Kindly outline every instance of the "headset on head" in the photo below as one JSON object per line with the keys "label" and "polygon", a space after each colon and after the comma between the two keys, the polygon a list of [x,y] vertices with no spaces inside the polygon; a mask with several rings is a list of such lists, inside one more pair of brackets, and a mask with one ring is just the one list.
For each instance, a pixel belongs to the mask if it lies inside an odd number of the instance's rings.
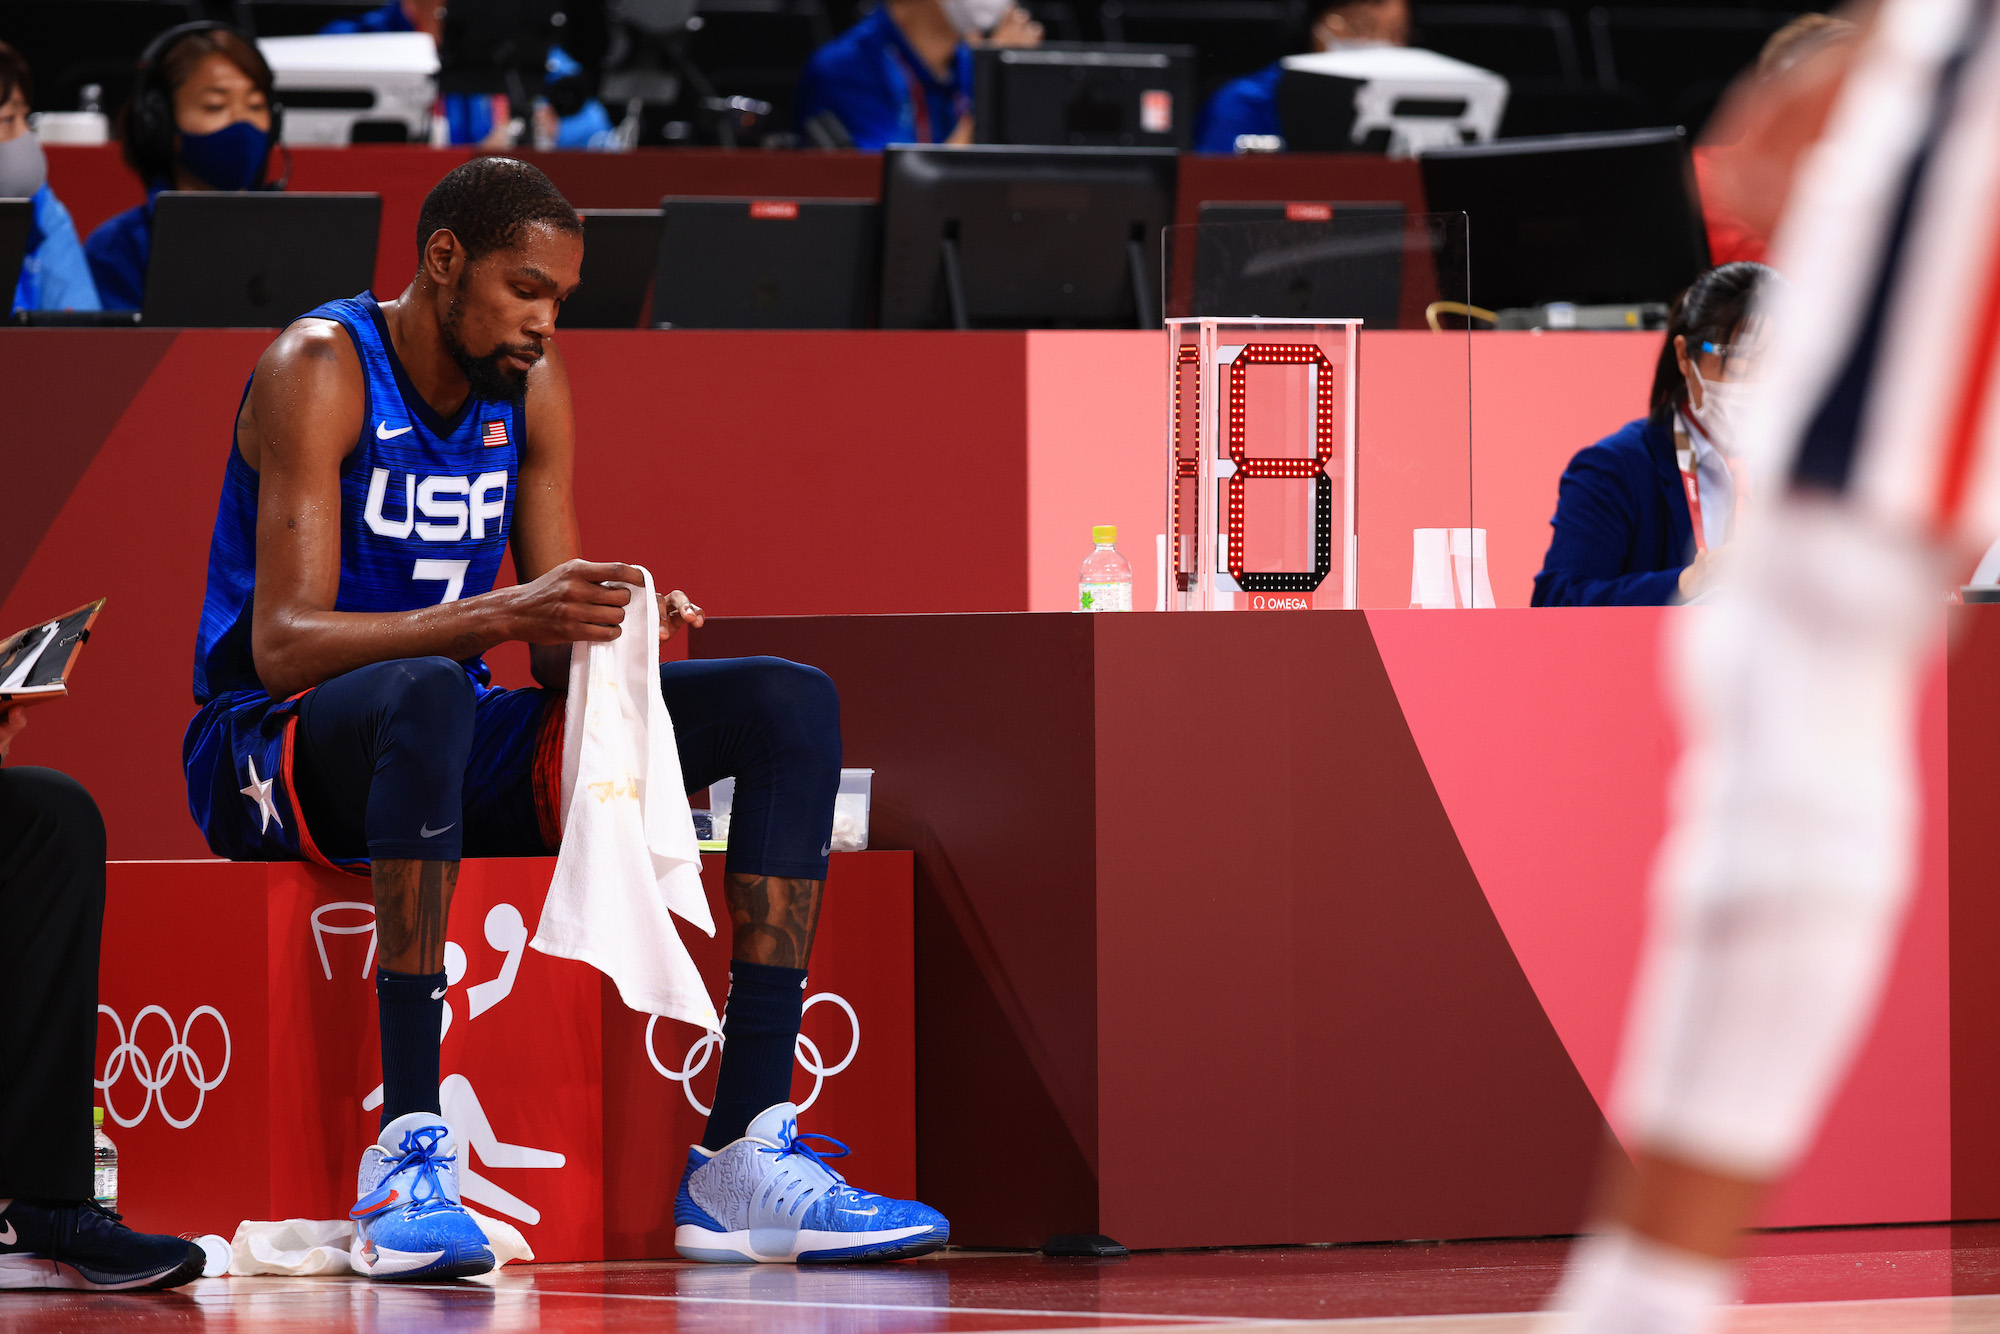
{"label": "headset on head", "polygon": [[[206,32],[227,31],[243,36],[229,24],[200,20],[171,27],[152,40],[139,57],[136,84],[125,114],[135,163],[149,188],[155,179],[173,179],[173,135],[177,133],[170,91],[165,87],[159,72],[163,57],[184,38]],[[283,108],[272,88],[268,96],[270,120],[269,146],[260,174],[268,172],[270,149],[282,149]],[[289,178],[290,157],[285,153],[286,174],[277,181],[260,185],[261,189],[282,190]]]}

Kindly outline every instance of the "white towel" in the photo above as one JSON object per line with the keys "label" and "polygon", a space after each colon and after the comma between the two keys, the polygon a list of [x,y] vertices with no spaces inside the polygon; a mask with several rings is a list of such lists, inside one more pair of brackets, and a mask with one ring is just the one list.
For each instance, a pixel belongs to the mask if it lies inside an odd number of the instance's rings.
{"label": "white towel", "polygon": [[718,1015],[669,914],[676,913],[713,937],[715,930],[700,877],[699,851],[682,780],[674,734],[660,691],[658,672],[658,612],[651,575],[641,568],[645,586],[635,589],[618,639],[573,646],[570,664],[561,787],[563,841],[533,947],[543,953],[589,962],[613,979],[626,1006],[720,1031]]}
{"label": "white towel", "polygon": [[[233,1277],[269,1275],[304,1276],[344,1275],[356,1272],[349,1253],[357,1231],[352,1220],[312,1220],[296,1218],[278,1221],[245,1221],[239,1224],[232,1242],[228,1274]],[[533,1251],[517,1228],[468,1208],[467,1212],[485,1233],[498,1267],[512,1261],[533,1261]]]}

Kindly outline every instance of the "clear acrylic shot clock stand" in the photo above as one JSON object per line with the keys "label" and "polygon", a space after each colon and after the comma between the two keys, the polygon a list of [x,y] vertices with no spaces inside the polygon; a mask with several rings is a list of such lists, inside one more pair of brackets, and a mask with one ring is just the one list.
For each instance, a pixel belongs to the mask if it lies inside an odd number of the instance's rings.
{"label": "clear acrylic shot clock stand", "polygon": [[1177,318],[1168,320],[1168,609],[1173,610],[1287,610],[1352,608],[1357,605],[1356,474],[1359,320]]}

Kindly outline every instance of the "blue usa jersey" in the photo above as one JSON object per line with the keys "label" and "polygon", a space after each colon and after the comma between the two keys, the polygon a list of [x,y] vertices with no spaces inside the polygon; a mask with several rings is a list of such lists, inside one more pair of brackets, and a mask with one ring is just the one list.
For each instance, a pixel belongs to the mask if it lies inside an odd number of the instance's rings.
{"label": "blue usa jersey", "polygon": [[[362,432],[341,466],[340,575],[336,611],[401,613],[491,591],[507,544],[513,514],[523,422],[519,402],[469,399],[452,418],[441,418],[412,387],[398,361],[379,305],[366,293],[317,307],[305,317],[338,321],[352,338],[364,372]],[[259,479],[231,440],[212,542],[193,680],[198,711],[184,743],[191,809],[218,854],[249,859],[314,855],[290,806],[290,723],[297,701],[272,701],[257,675],[251,647]],[[270,810],[256,797],[255,817],[244,822],[245,795],[261,782],[273,783]],[[481,693],[490,681],[486,665],[476,657],[463,664]]]}

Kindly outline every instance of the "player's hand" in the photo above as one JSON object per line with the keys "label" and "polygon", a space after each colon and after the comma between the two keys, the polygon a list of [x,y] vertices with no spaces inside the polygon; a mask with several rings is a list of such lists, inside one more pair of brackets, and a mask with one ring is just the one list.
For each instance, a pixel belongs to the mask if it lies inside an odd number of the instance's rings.
{"label": "player's hand", "polygon": [[15,705],[0,710],[0,759],[5,757],[12,741],[26,725],[28,712],[25,706]]}
{"label": "player's hand", "polygon": [[701,607],[695,604],[680,590],[674,590],[666,594],[657,596],[659,611],[659,638],[661,642],[667,641],[684,626],[690,628],[699,628],[704,624],[705,615]]}
{"label": "player's hand", "polygon": [[1033,19],[1027,10],[1017,5],[1007,11],[985,39],[985,44],[997,47],[1037,47],[1044,39],[1044,26]]}
{"label": "player's hand", "polygon": [[574,559],[561,564],[534,581],[510,590],[511,638],[534,644],[559,644],[615,640],[632,596],[630,589],[607,586],[613,583],[644,584],[642,572],[628,565]]}
{"label": "player's hand", "polygon": [[1682,570],[1678,583],[1679,597],[1684,602],[1691,601],[1713,587],[1721,574],[1728,548],[1718,547],[1698,553],[1693,562]]}

